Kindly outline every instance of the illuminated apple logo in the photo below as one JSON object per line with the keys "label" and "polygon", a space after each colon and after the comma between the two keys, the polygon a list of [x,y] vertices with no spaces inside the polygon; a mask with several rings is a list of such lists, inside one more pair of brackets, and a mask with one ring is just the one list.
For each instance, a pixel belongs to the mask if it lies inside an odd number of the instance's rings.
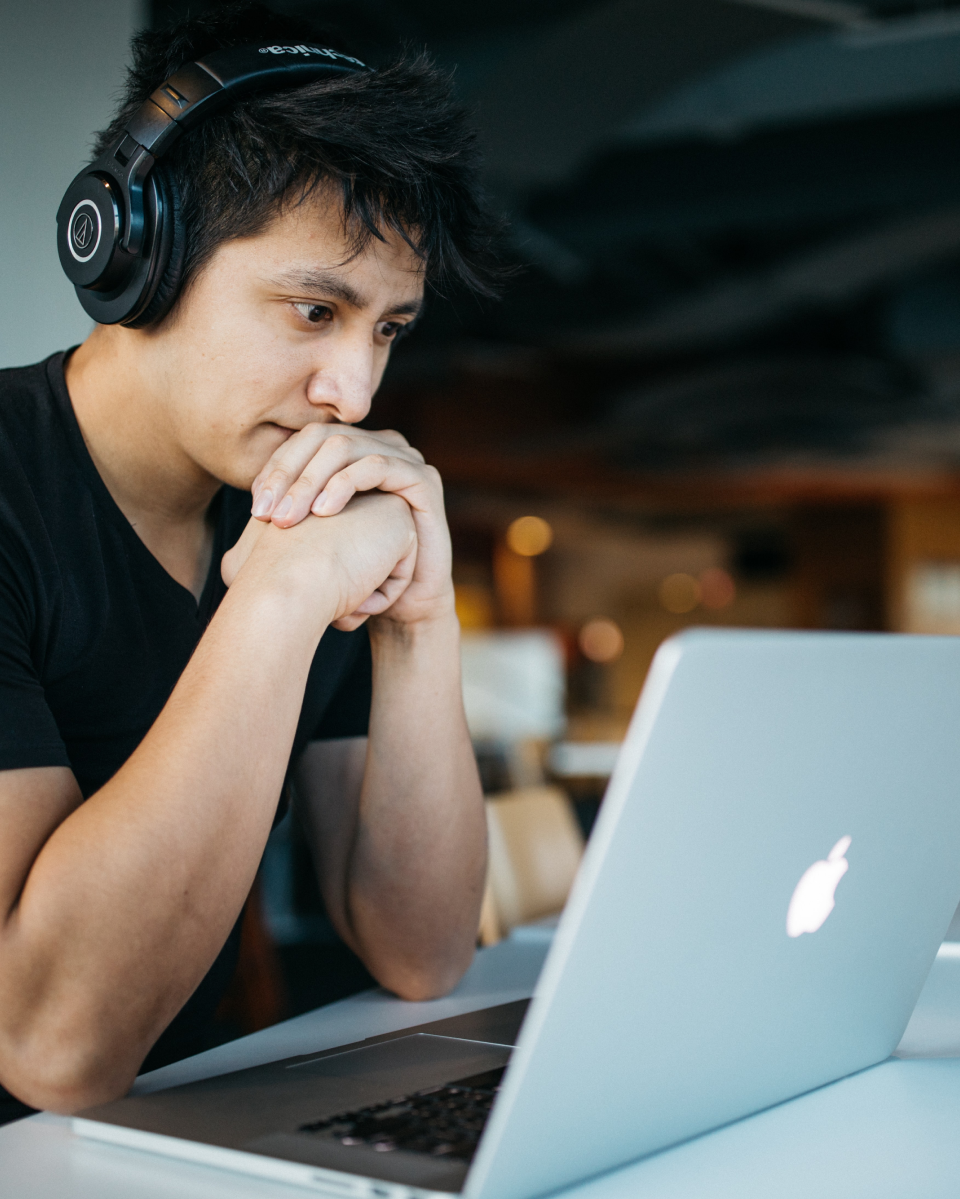
{"label": "illuminated apple logo", "polygon": [[844,856],[851,844],[851,836],[844,836],[836,843],[825,860],[818,860],[807,869],[799,881],[793,893],[787,913],[786,928],[788,936],[795,938],[805,933],[813,933],[823,925],[835,905],[834,895],[839,881],[848,869],[849,863]]}

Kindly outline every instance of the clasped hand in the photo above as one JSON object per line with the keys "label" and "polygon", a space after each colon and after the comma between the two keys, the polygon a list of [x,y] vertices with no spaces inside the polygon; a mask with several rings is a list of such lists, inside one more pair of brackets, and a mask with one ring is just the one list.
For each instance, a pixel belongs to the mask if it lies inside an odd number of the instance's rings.
{"label": "clasped hand", "polygon": [[[397,432],[390,430],[373,432],[339,424],[313,423],[292,435],[265,465],[252,484],[252,522],[232,553],[232,563],[224,562],[224,577],[230,582],[264,529],[270,525],[289,530],[311,516],[328,518],[340,515],[357,493],[373,491],[392,493],[405,501],[413,518],[417,547],[397,561],[387,577],[350,613],[334,622],[341,628],[355,628],[370,615],[381,615],[400,623],[412,623],[453,612],[450,540],[444,513],[442,484],[438,472]],[[368,536],[376,537],[375,506],[363,506],[372,519]]]}

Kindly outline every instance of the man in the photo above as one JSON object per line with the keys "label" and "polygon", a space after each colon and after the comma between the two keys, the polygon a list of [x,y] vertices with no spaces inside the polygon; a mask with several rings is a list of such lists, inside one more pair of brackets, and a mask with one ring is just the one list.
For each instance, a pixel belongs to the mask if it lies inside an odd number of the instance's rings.
{"label": "man", "polygon": [[[440,995],[457,982],[473,954],[485,867],[485,827],[481,793],[462,708],[449,546],[439,476],[398,433],[361,431],[395,339],[421,311],[425,282],[451,276],[479,287],[491,225],[477,199],[471,139],[449,97],[449,84],[421,57],[373,73],[247,98],[186,134],[163,162],[180,194],[186,233],[184,285],[169,315],[140,329],[103,324],[74,352],[0,375],[0,1087],[21,1103],[68,1112],[124,1094],[150,1051],[151,1067],[195,1050],[234,966],[238,916],[253,881],[289,769],[294,767],[322,893],[333,925],[382,985],[411,1000]],[[295,43],[311,36],[301,25],[243,6],[136,39],[127,94],[102,150],[146,96],[181,65],[213,50],[263,39]]]}

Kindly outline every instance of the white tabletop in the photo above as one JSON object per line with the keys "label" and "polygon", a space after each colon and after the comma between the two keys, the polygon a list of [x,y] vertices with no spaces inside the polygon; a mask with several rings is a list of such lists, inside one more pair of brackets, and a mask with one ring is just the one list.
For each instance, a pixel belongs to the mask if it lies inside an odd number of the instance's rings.
{"label": "white tabletop", "polygon": [[[710,1194],[711,1199],[780,1199],[816,1195],[818,1199],[954,1197],[960,1189],[960,1064],[960,1051],[960,944],[942,949],[895,1059],[577,1188],[577,1199],[673,1199]],[[44,1114],[0,1128],[0,1196],[10,1199],[290,1199],[306,1191],[74,1137],[65,1119]],[[378,991],[367,992],[142,1077],[135,1087],[141,1093],[288,1056],[323,1049],[530,995],[548,944],[519,939],[479,953],[471,970],[452,996],[428,1003],[406,1004]]]}

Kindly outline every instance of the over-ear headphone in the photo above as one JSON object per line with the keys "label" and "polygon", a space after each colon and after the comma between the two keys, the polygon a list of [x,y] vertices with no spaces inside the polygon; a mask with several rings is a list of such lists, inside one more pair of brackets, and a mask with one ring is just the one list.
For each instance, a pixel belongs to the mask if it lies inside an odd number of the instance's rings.
{"label": "over-ear headphone", "polygon": [[176,188],[158,163],[183,132],[232,100],[250,92],[295,86],[320,77],[373,70],[357,59],[330,49],[307,45],[245,46],[216,52],[183,66],[157,89],[129,121],[122,136],[108,150],[80,172],[67,189],[57,214],[59,258],[85,311],[98,323],[142,327],[161,318],[169,309],[179,291],[185,245]]}

